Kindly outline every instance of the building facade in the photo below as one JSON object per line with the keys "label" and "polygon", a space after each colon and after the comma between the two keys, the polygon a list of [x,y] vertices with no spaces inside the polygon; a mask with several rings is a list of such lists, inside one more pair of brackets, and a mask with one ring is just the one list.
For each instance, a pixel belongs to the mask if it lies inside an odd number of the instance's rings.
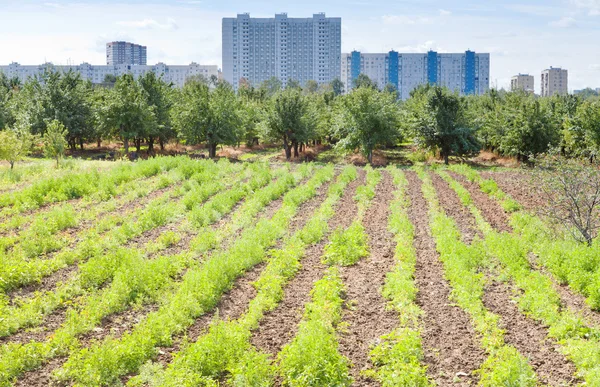
{"label": "building facade", "polygon": [[564,95],[568,94],[568,71],[565,69],[551,67],[543,71],[541,75],[541,97],[547,97],[552,96],[557,94],[560,95]]}
{"label": "building facade", "polygon": [[464,53],[448,54],[432,51],[422,54],[390,52],[377,54],[366,54],[355,51],[349,54],[342,54],[341,79],[345,86],[345,91],[351,91],[354,80],[363,73],[376,82],[380,88],[384,88],[387,84],[391,84],[398,90],[400,98],[404,100],[409,98],[410,92],[420,85],[428,83],[444,86],[463,95],[476,94],[484,94],[489,88],[490,55],[486,53],[476,53],[468,50]]}
{"label": "building facade", "polygon": [[110,42],[106,44],[106,57],[107,65],[138,65],[147,66],[147,47],[132,43],[121,41],[116,41],[114,42]]}
{"label": "building facade", "polygon": [[511,77],[511,91],[516,91],[520,90],[525,91],[530,93],[534,93],[534,76],[527,74],[519,74]]}
{"label": "building facade", "polygon": [[23,82],[32,77],[41,76],[46,71],[59,71],[64,72],[73,71],[79,73],[83,80],[88,80],[95,84],[103,83],[106,76],[110,75],[118,77],[124,74],[132,74],[136,79],[141,76],[149,72],[154,72],[157,76],[161,76],[167,83],[172,83],[177,87],[182,87],[188,78],[196,76],[202,76],[208,79],[213,76],[219,77],[218,65],[200,65],[196,63],[192,63],[189,65],[167,65],[163,63],[159,63],[153,66],[129,65],[102,65],[98,66],[87,63],[74,66],[56,66],[50,63],[36,66],[25,65],[21,65],[17,63],[12,63],[7,66],[0,66],[0,72],[2,72],[10,78],[16,77]]}
{"label": "building facade", "polygon": [[223,79],[230,82],[237,91],[241,78],[255,86],[274,77],[278,78],[285,87],[288,80],[296,80],[303,86],[310,80],[316,81],[319,85],[328,83],[340,76],[341,44],[341,18],[330,18],[323,14],[316,14],[311,18],[288,18],[287,14],[276,14],[274,18],[251,18],[249,14],[241,14],[234,18],[224,18],[222,22],[222,39]]}

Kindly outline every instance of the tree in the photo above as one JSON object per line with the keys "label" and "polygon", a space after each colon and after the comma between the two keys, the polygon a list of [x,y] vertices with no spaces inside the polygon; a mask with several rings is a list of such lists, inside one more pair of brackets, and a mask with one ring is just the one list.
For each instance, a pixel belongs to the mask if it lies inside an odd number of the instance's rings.
{"label": "tree", "polygon": [[155,126],[156,122],[153,110],[148,104],[148,99],[147,95],[141,86],[134,80],[133,76],[129,74],[125,74],[118,79],[115,85],[114,89],[109,90],[102,104],[97,111],[99,124],[105,134],[104,137],[119,137],[124,143],[125,152],[129,153],[129,141],[138,137],[147,132],[147,129]]}
{"label": "tree", "polygon": [[399,99],[399,93],[397,88],[394,84],[390,83],[389,83],[384,87],[383,92],[388,93],[394,96],[396,98],[394,99]]}
{"label": "tree", "polygon": [[372,80],[365,74],[361,73],[357,78],[353,80],[353,85],[354,89],[363,88],[365,88],[378,89],[378,86],[376,82]]}
{"label": "tree", "polygon": [[117,77],[113,74],[106,74],[103,80],[103,83],[110,84],[114,85],[116,83],[117,79]]}
{"label": "tree", "polygon": [[145,94],[149,108],[153,111],[154,117],[155,125],[148,126],[148,130],[142,135],[148,139],[148,152],[154,151],[154,140],[158,139],[161,149],[164,150],[164,143],[171,139],[176,137],[176,133],[172,127],[171,120],[170,111],[172,107],[171,89],[171,85],[166,83],[161,77],[157,77],[154,72],[148,72],[138,80]]}
{"label": "tree", "polygon": [[68,134],[68,132],[64,125],[59,120],[52,120],[48,125],[46,132],[43,137],[44,149],[44,153],[46,157],[55,158],[57,162],[57,168],[59,167],[60,159],[63,158],[68,144],[65,138]]}
{"label": "tree", "polygon": [[242,124],[239,111],[239,105],[232,87],[228,83],[220,82],[212,93],[206,84],[198,82],[189,82],[184,86],[179,99],[173,110],[172,119],[175,127],[186,141],[191,144],[206,143],[209,150],[209,157],[216,158],[216,149],[219,144],[236,145],[239,140],[240,129]]}
{"label": "tree", "polygon": [[600,227],[600,170],[598,164],[586,165],[581,160],[573,159],[567,159],[553,155],[536,158],[536,170],[534,174],[535,186],[541,187],[541,191],[546,203],[541,210],[543,214],[548,216],[571,233],[576,240],[591,245]]}
{"label": "tree", "polygon": [[264,119],[262,123],[262,128],[263,136],[269,139],[277,140],[278,139],[282,141],[287,161],[291,159],[291,152],[293,147],[301,142],[307,141],[308,126],[306,120],[307,105],[304,98],[299,90],[295,89],[288,89],[279,92],[271,103],[267,105]]}
{"label": "tree", "polygon": [[273,96],[279,92],[282,88],[282,82],[276,77],[272,77],[269,79],[264,81],[260,84],[259,89],[269,98]]}
{"label": "tree", "polygon": [[344,93],[344,85],[342,81],[338,78],[336,78],[331,82],[331,86],[333,93],[336,95],[334,96],[338,96]]}
{"label": "tree", "polygon": [[336,136],[341,139],[336,147],[350,151],[359,149],[371,165],[373,160],[373,151],[378,145],[393,143],[400,138],[398,109],[395,96],[388,93],[382,93],[372,88],[363,87],[355,90],[347,96],[343,96],[336,112],[335,127]]}
{"label": "tree", "polygon": [[305,88],[305,92],[309,94],[313,94],[318,92],[319,86],[317,82],[313,80],[308,80],[306,83]]}
{"label": "tree", "polygon": [[297,80],[291,79],[289,79],[286,85],[286,88],[289,89],[297,89],[302,90],[302,88],[300,84]]}
{"label": "tree", "polygon": [[420,147],[433,151],[439,151],[440,155],[444,160],[445,164],[449,164],[449,155],[462,156],[473,155],[480,151],[480,146],[466,120],[463,100],[456,94],[451,93],[448,89],[437,86],[426,85],[414,90],[411,94],[411,99],[404,105],[405,121],[408,129],[414,136],[417,143]]}
{"label": "tree", "polygon": [[35,137],[28,132],[19,132],[8,129],[10,130],[0,131],[0,159],[5,160],[10,164],[11,169],[13,169],[16,162],[20,161],[30,153]]}

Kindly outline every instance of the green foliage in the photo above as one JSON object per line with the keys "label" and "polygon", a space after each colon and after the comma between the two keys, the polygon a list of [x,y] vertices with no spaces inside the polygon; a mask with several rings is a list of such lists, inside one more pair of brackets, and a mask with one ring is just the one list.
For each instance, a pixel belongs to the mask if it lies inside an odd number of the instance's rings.
{"label": "green foliage", "polygon": [[34,142],[34,137],[28,132],[18,132],[11,130],[0,131],[0,159],[5,160],[10,163],[11,169],[13,169],[16,162],[20,161],[30,153]]}
{"label": "green foliage", "polygon": [[426,85],[415,90],[411,93],[411,99],[403,106],[404,124],[407,130],[412,133],[417,143],[421,148],[440,153],[446,164],[448,164],[450,156],[470,156],[478,153],[480,149],[479,144],[474,135],[474,131],[469,125],[466,115],[466,104],[464,99],[442,87]]}
{"label": "green foliage", "polygon": [[43,137],[44,148],[44,152],[45,156],[56,159],[58,168],[59,162],[64,156],[67,145],[67,142],[65,138],[67,134],[67,131],[63,124],[57,120],[53,120],[48,126],[46,132]]}
{"label": "green foliage", "polygon": [[325,248],[325,252],[323,258],[323,262],[329,265],[335,265],[350,266],[355,264],[362,258],[368,256],[369,252],[365,231],[361,221],[355,221],[346,229],[339,229],[335,230],[331,237],[330,241]]}
{"label": "green foliage", "polygon": [[382,145],[395,144],[400,138],[398,108],[395,97],[387,93],[382,93],[373,88],[361,87],[346,96],[342,97],[337,105],[334,130],[335,137],[341,140],[335,147],[348,151],[353,151],[357,149],[372,163],[373,150]]}

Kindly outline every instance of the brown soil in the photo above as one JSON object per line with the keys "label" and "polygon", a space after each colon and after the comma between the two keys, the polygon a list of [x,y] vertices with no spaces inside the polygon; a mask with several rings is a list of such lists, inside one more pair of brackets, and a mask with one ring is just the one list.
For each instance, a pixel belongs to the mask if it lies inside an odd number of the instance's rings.
{"label": "brown soil", "polygon": [[[187,329],[185,333],[175,338],[172,346],[161,348],[157,360],[164,365],[168,364],[172,359],[174,354],[179,351],[184,340],[194,342],[201,336],[207,332],[211,322],[216,319],[227,320],[234,320],[240,317],[246,310],[249,303],[257,294],[253,284],[260,276],[266,266],[266,262],[262,262],[249,270],[236,280],[232,288],[222,296],[217,306],[211,313],[207,313],[201,316]],[[327,190],[328,184],[323,184],[317,191],[317,195],[306,202],[300,205],[297,215],[290,224],[289,234],[299,230],[308,220],[313,210],[322,202]],[[283,197],[272,202],[261,212],[260,217],[266,219],[271,218],[283,204]],[[279,248],[282,243],[281,238],[273,248]],[[236,238],[242,234],[243,230],[238,230]]]}
{"label": "brown soil", "polygon": [[[425,355],[424,362],[428,369],[428,375],[440,386],[458,385],[463,386],[476,385],[477,379],[473,372],[479,368],[485,357],[484,351],[480,348],[478,340],[467,313],[450,302],[450,287],[444,277],[444,270],[435,246],[428,223],[428,206],[421,192],[421,181],[414,172],[409,171],[405,173],[409,182],[408,193],[411,201],[411,205],[408,212],[409,217],[415,228],[415,239],[414,244],[417,255],[415,281],[418,291],[416,302],[424,312],[422,320],[422,341]],[[468,376],[457,377],[460,373],[464,373]]]}
{"label": "brown soil", "polygon": [[368,357],[370,349],[377,344],[380,337],[392,331],[398,324],[398,316],[393,310],[386,310],[387,302],[381,294],[381,289],[385,283],[386,274],[392,270],[395,264],[394,253],[394,238],[387,228],[390,211],[390,203],[393,198],[394,186],[390,175],[384,171],[382,180],[376,188],[376,195],[364,218],[363,222],[369,241],[370,256],[359,261],[355,266],[342,268],[341,275],[344,281],[347,298],[354,307],[344,310],[343,321],[349,325],[340,336],[340,352],[352,362],[353,366],[350,371],[355,381],[354,386],[372,386],[378,384],[375,380],[362,376],[359,372],[372,367]]}
{"label": "brown soil", "polygon": [[[308,247],[301,262],[302,266],[298,273],[286,286],[282,300],[275,309],[265,314],[258,327],[253,333],[251,341],[253,345],[261,351],[275,357],[286,343],[290,342],[296,334],[298,326],[303,314],[304,305],[310,301],[310,292],[316,282],[321,278],[326,267],[322,264],[321,260],[327,240],[325,235],[320,242]],[[356,216],[358,210],[353,197],[358,186],[364,183],[366,175],[361,172],[360,177],[349,184],[337,204],[335,214],[328,222],[330,232],[339,227],[344,228],[348,227]]]}
{"label": "brown soil", "polygon": [[496,230],[500,232],[511,232],[512,228],[509,224],[509,217],[508,215],[497,201],[491,198],[480,189],[478,184],[471,182],[463,176],[453,172],[448,173],[465,188],[468,190],[476,207],[480,210],[485,220]]}
{"label": "brown soil", "polygon": [[522,205],[528,210],[536,210],[546,205],[544,198],[532,183],[531,178],[528,174],[521,172],[482,172],[481,175],[484,179],[492,179],[498,184],[499,188]]}
{"label": "brown soil", "polygon": [[575,378],[576,370],[575,366],[571,363],[559,352],[558,347],[547,335],[547,329],[531,319],[524,316],[519,310],[508,285],[492,281],[487,281],[483,298],[484,305],[492,312],[500,316],[500,327],[505,330],[505,339],[506,343],[514,346],[522,355],[526,357],[536,373],[540,382],[545,385],[556,386],[573,385],[582,381]]}
{"label": "brown soil", "polygon": [[25,372],[19,379],[14,382],[13,387],[57,387],[61,385],[52,378],[52,372],[60,367],[67,361],[68,357],[61,357],[59,358],[55,358],[44,364],[42,368],[32,371]]}
{"label": "brown soil", "polygon": [[434,187],[438,194],[438,199],[441,206],[445,212],[449,217],[453,218],[461,234],[461,238],[464,243],[469,244],[474,240],[476,236],[480,239],[483,239],[483,235],[477,228],[475,219],[469,210],[463,205],[455,191],[436,173],[430,173]]}

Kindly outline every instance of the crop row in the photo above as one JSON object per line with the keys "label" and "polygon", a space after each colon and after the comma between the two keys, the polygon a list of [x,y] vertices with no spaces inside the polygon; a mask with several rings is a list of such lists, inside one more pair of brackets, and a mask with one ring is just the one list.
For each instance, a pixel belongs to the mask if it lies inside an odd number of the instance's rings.
{"label": "crop row", "polygon": [[229,321],[217,320],[210,327],[207,333],[175,355],[174,360],[165,371],[157,364],[147,365],[141,375],[131,380],[129,385],[139,385],[144,383],[166,385],[213,385],[227,372],[232,383],[238,385],[268,385],[273,381],[274,369],[268,356],[257,351],[250,343],[251,333],[258,325],[265,313],[275,308],[283,297],[285,284],[300,270],[302,259],[308,246],[319,242],[328,231],[328,220],[334,215],[334,206],[341,196],[348,183],[356,178],[356,170],[349,166],[339,176],[336,183],[330,186],[327,198],[311,216],[305,226],[283,242],[283,247],[269,252],[268,264],[255,283],[257,294],[249,304],[246,313],[237,320]]}
{"label": "crop row", "polygon": [[56,375],[60,380],[70,380],[79,385],[109,385],[117,381],[120,376],[137,371],[141,365],[155,356],[159,347],[169,345],[175,335],[185,330],[196,318],[212,309],[225,291],[231,287],[235,279],[244,272],[263,260],[267,248],[283,235],[291,219],[295,215],[299,205],[310,198],[314,193],[315,188],[330,177],[333,172],[333,168],[324,168],[317,171],[307,183],[291,190],[284,196],[282,206],[271,219],[260,219],[256,224],[244,230],[241,236],[226,250],[214,253],[200,264],[189,269],[173,291],[166,295],[158,310],[149,314],[146,318],[119,339],[108,338],[104,341],[74,352]]}
{"label": "crop row", "polygon": [[[532,268],[529,256],[533,246],[523,235],[493,232],[489,231],[485,239],[485,248],[488,255],[500,263],[503,275],[511,280],[520,291],[516,298],[520,310],[528,316],[548,327],[548,336],[559,344],[563,352],[576,366],[579,376],[584,379],[588,386],[600,386],[600,331],[598,327],[591,326],[585,322],[583,318],[569,309],[563,307],[561,299],[554,286],[552,279],[548,276]],[[506,201],[512,200],[498,188],[495,182],[485,181],[477,174],[469,172],[470,179],[478,183],[483,191],[488,193],[491,197]],[[522,219],[534,220],[540,227],[544,227],[542,222],[537,218],[523,211],[516,211],[511,218],[511,223],[516,230]],[[540,256],[540,261],[544,262],[544,258]]]}
{"label": "crop row", "polygon": [[[423,182],[422,188],[423,194],[429,206],[430,226],[444,269],[444,274],[452,288],[451,298],[470,315],[474,329],[481,335],[481,345],[488,355],[478,372],[480,376],[480,385],[485,386],[511,385],[528,386],[533,386],[537,383],[536,376],[527,359],[512,346],[505,343],[503,330],[499,326],[499,316],[489,311],[483,303],[483,297],[486,278],[481,272],[487,264],[485,251],[483,243],[477,239],[472,245],[467,245],[461,241],[460,232],[452,218],[446,215],[439,203],[429,174],[421,169],[417,169],[419,176]],[[468,202],[467,198],[462,191],[459,197],[464,202]],[[479,213],[475,219],[483,219]],[[443,178],[447,176],[442,173]]]}
{"label": "crop row", "polygon": [[[123,310],[132,304],[142,302],[156,302],[176,286],[172,279],[180,276],[183,270],[187,268],[196,261],[189,255],[185,253],[168,256],[162,256],[156,259],[150,260],[144,258],[142,253],[136,249],[120,248],[113,256],[107,255],[107,261],[103,262],[97,269],[102,270],[115,266],[113,273],[113,279],[111,285],[100,292],[92,292],[85,300],[80,308],[73,309],[67,313],[67,319],[60,329],[54,333],[50,341],[43,343],[30,343],[23,346],[16,345],[6,347],[5,355],[1,357],[7,375],[17,375],[20,371],[18,366],[30,368],[35,366],[36,358],[21,355],[23,348],[32,350],[39,346],[37,354],[42,360],[56,355],[68,352],[76,343],[75,337],[89,331],[108,315]],[[251,177],[249,182],[244,184],[247,193],[251,193],[256,189],[266,184],[270,179],[269,168],[264,166]],[[201,207],[211,213],[225,207],[219,201],[227,200],[227,196],[218,195]]]}

